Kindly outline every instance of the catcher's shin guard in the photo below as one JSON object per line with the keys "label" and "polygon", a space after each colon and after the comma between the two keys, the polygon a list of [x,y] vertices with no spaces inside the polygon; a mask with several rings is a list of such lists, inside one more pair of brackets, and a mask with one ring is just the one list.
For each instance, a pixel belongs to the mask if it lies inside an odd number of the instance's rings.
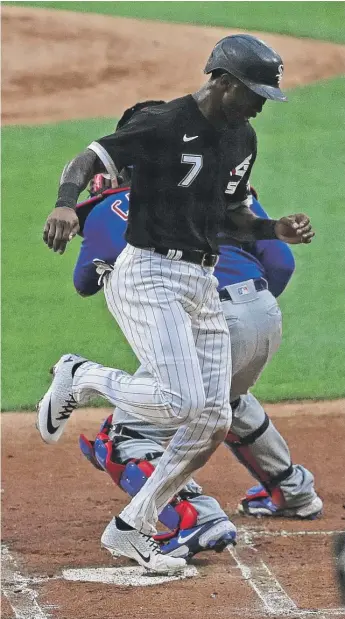
{"label": "catcher's shin guard", "polygon": [[[177,529],[184,528],[188,528],[196,523],[197,519],[197,512],[194,507],[190,504],[188,500],[182,500],[176,498],[159,513],[159,521],[171,531],[176,532]],[[120,478],[119,483],[120,487],[131,496],[135,496],[150,477],[154,470],[152,463],[146,460],[132,460],[126,464]]]}
{"label": "catcher's shin guard", "polygon": [[[259,437],[263,435],[269,427],[270,421],[266,413],[263,423],[254,431],[248,435],[242,438],[230,430],[226,436],[225,443],[231,450],[235,456],[262,485],[270,495],[274,504],[281,508],[286,505],[284,496],[279,486],[279,484],[290,476],[293,470],[292,463],[285,469],[275,476],[264,470],[253,454],[251,447]],[[232,403],[234,409],[237,403]]]}
{"label": "catcher's shin guard", "polygon": [[95,468],[102,471],[103,467],[99,464],[95,456],[94,447],[94,441],[90,441],[85,435],[81,434],[79,438],[79,445],[81,450],[83,454]]}
{"label": "catcher's shin guard", "polygon": [[[82,452],[89,461],[99,470],[106,471],[117,485],[132,497],[136,495],[154,471],[154,465],[148,460],[153,460],[160,456],[163,452],[154,452],[147,455],[147,459],[131,459],[127,463],[123,464],[116,461],[116,456],[113,442],[109,439],[108,435],[112,422],[112,416],[109,416],[102,425],[100,431],[97,435],[95,441],[91,441],[83,435],[80,435],[79,444]],[[159,513],[159,521],[171,531],[163,535],[165,541],[175,535],[177,530],[190,528],[196,525],[198,513],[192,504],[186,499],[180,497],[176,497]]]}
{"label": "catcher's shin guard", "polygon": [[[82,433],[79,438],[79,445],[81,450],[83,454],[89,461],[94,466],[99,470],[104,470],[104,468],[98,461],[95,454],[95,447],[94,449],[95,441],[90,440]],[[106,440],[111,427],[112,421],[112,414],[107,419],[105,419],[100,428],[100,431],[97,436],[96,439],[102,434]]]}

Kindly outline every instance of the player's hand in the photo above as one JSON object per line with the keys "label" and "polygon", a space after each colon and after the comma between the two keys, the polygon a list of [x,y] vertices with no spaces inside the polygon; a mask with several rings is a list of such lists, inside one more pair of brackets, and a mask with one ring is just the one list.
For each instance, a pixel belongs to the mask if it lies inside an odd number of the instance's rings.
{"label": "player's hand", "polygon": [[299,244],[303,243],[305,244],[310,243],[315,235],[315,233],[312,229],[309,217],[304,214],[296,214],[284,217],[277,221],[275,227],[275,231],[278,238],[283,241],[290,244]]}
{"label": "player's hand", "polygon": [[79,230],[79,221],[75,212],[72,208],[64,207],[59,207],[54,209],[47,219],[43,232],[43,239],[50,249],[53,249],[54,252],[64,253],[68,241],[72,240]]}

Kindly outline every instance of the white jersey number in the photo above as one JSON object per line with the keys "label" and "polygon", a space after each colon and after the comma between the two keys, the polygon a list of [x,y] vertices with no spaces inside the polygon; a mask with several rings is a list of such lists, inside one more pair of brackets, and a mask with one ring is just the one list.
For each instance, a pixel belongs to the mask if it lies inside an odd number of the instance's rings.
{"label": "white jersey number", "polygon": [[231,169],[230,175],[231,179],[228,183],[225,192],[227,194],[233,195],[235,192],[240,182],[244,176],[248,169],[252,158],[252,153],[241,163],[232,170]]}
{"label": "white jersey number", "polygon": [[192,167],[185,177],[178,183],[178,186],[185,187],[189,187],[195,179],[201,170],[203,166],[203,155],[198,155],[182,154],[181,159],[181,163],[192,165]]}

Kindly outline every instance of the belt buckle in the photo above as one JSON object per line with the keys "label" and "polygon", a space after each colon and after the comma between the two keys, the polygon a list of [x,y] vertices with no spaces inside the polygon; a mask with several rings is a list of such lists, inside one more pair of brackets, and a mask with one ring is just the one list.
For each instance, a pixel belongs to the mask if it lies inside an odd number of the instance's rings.
{"label": "belt buckle", "polygon": [[201,260],[201,265],[202,267],[206,267],[207,265],[205,264],[206,258],[210,255],[205,253],[204,253]]}
{"label": "belt buckle", "polygon": [[[204,253],[201,262],[201,266],[204,267],[215,267],[217,264],[219,259],[219,255]],[[206,261],[208,261],[211,263],[207,264],[206,265]]]}

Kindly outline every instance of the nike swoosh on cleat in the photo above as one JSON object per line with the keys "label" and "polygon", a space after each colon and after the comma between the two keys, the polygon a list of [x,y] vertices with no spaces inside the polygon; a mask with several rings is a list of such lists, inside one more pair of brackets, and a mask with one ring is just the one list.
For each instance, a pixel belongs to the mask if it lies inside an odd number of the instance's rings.
{"label": "nike swoosh on cleat", "polygon": [[128,539],[129,543],[137,553],[143,560],[145,563],[149,563],[151,558],[150,555],[146,556],[141,553]]}
{"label": "nike swoosh on cleat", "polygon": [[48,431],[50,434],[54,434],[59,428],[61,426],[54,427],[52,423],[51,412],[51,397],[49,401],[47,420],[47,427]]}
{"label": "nike swoosh on cleat", "polygon": [[[181,537],[181,533],[179,534],[178,539],[178,543],[182,544],[189,540],[198,533],[200,533],[200,529],[199,531],[195,531],[188,535],[189,536]],[[223,518],[219,518],[221,519],[216,520],[213,522],[213,526],[214,526],[223,520],[225,519]]]}
{"label": "nike swoosh on cleat", "polygon": [[197,139],[200,136],[195,136],[187,137],[186,133],[183,137],[183,141],[185,142],[189,142],[189,141]]}
{"label": "nike swoosh on cleat", "polygon": [[194,531],[194,532],[184,537],[181,537],[181,535],[178,536],[178,543],[182,544],[189,540],[193,537],[195,536],[198,531]]}

